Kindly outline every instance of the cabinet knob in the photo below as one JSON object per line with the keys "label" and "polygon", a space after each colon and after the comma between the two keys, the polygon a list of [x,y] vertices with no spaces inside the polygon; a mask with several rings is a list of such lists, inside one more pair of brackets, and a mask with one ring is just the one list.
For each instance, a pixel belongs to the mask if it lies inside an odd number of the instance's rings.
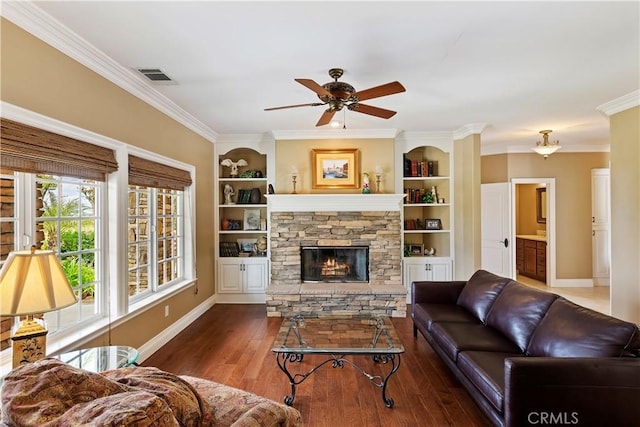
{"label": "cabinet knob", "polygon": [[595,218],[596,217],[592,216],[592,223],[595,223]]}
{"label": "cabinet knob", "polygon": [[505,247],[506,249],[509,245],[509,242],[507,238],[506,237],[502,243],[503,243]]}

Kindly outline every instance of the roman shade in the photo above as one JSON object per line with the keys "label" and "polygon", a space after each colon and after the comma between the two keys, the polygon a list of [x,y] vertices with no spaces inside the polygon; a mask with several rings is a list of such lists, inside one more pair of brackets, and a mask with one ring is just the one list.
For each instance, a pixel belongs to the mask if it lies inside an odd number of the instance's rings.
{"label": "roman shade", "polygon": [[118,169],[114,151],[110,149],[27,125],[4,118],[0,118],[1,131],[0,160],[0,167],[12,170],[30,173],[39,173],[68,176],[99,181],[105,181],[108,174]]}
{"label": "roman shade", "polygon": [[192,184],[191,176],[189,172],[184,170],[165,165],[151,160],[141,158],[130,154],[128,158],[129,172],[129,177],[128,181],[130,185],[135,185],[176,190],[183,190]]}

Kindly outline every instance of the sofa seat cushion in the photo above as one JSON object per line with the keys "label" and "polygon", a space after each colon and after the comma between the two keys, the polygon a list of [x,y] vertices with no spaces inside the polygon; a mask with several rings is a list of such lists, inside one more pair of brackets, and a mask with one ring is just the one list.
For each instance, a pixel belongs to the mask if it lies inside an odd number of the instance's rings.
{"label": "sofa seat cushion", "polygon": [[459,354],[457,366],[478,390],[494,407],[500,413],[504,413],[505,367],[505,359],[509,357],[515,357],[522,356],[522,354],[495,352],[471,351],[464,351]]}
{"label": "sofa seat cushion", "polygon": [[[178,422],[170,406],[161,398],[152,393],[141,391],[133,391],[107,396],[74,405],[52,424],[60,426],[125,426],[148,427],[181,427],[185,425]],[[197,426],[209,425],[201,423]]]}
{"label": "sofa seat cushion", "polygon": [[509,281],[492,306],[486,318],[486,324],[498,330],[513,342],[517,344],[521,351],[525,351],[533,333],[550,306],[558,296],[554,294],[526,286],[514,281]]}
{"label": "sofa seat cushion", "polygon": [[175,374],[163,371],[154,367],[141,367],[133,366],[102,372],[103,376],[111,380],[124,385],[129,389],[136,391],[144,391],[155,395],[163,399],[171,409],[176,419],[181,426],[198,426],[205,425],[209,422],[207,418],[211,411],[207,403],[190,384]]}
{"label": "sofa seat cushion", "polygon": [[611,317],[580,306],[560,297],[551,306],[535,331],[527,349],[527,354],[532,356],[555,357],[614,357],[629,356],[637,350],[632,348],[638,340],[638,327],[632,323]]}
{"label": "sofa seat cushion", "polygon": [[452,322],[475,323],[479,323],[479,320],[473,316],[470,312],[460,306],[451,304],[419,303],[414,305],[412,315],[415,323],[425,325],[427,330],[431,331],[432,322]]}
{"label": "sofa seat cushion", "polygon": [[478,319],[484,323],[487,315],[494,302],[506,284],[510,279],[493,274],[483,270],[478,270],[472,276],[462,290],[457,300],[457,304],[463,307],[475,315]]}
{"label": "sofa seat cushion", "polygon": [[295,408],[246,391],[204,379],[182,375],[181,378],[188,382],[207,401],[213,412],[212,417],[215,421],[215,427],[230,426],[237,427],[262,426],[302,427],[302,420],[300,412]]}
{"label": "sofa seat cushion", "polygon": [[480,324],[461,323],[449,322],[433,322],[431,333],[436,342],[448,356],[452,361],[456,362],[459,352],[464,351],[488,351],[521,354],[518,346],[514,344],[493,328]]}

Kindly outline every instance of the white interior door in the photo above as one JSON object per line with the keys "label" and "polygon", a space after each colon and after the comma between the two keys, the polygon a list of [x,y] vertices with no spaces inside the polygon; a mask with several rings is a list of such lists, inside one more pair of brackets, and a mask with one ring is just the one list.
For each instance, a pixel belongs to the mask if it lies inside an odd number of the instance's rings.
{"label": "white interior door", "polygon": [[501,183],[481,184],[481,268],[501,276],[513,278],[513,247],[511,225],[511,187],[509,183]]}

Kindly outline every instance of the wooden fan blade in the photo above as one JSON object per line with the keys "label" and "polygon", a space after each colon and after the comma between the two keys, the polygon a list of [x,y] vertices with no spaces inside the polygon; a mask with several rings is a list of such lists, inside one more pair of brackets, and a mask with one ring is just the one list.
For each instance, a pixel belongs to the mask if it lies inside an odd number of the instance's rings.
{"label": "wooden fan blade", "polygon": [[354,111],[386,119],[393,117],[397,112],[381,108],[363,104],[357,103],[348,105],[348,109]]}
{"label": "wooden fan blade", "polygon": [[326,110],[320,118],[316,124],[316,127],[325,125],[331,122],[331,121],[333,117],[336,112],[335,110]]}
{"label": "wooden fan blade", "polygon": [[380,97],[398,93],[403,92],[407,90],[397,81],[355,92],[352,96],[357,98],[360,101]]}
{"label": "wooden fan blade", "polygon": [[320,106],[325,104],[323,103],[305,103],[307,104],[302,104],[283,106],[277,107],[265,108],[264,111],[270,111],[284,109],[290,108],[294,108],[308,106]]}
{"label": "wooden fan blade", "polygon": [[333,95],[322,86],[310,79],[293,79],[296,81],[314,92],[319,95],[322,96],[332,97]]}

